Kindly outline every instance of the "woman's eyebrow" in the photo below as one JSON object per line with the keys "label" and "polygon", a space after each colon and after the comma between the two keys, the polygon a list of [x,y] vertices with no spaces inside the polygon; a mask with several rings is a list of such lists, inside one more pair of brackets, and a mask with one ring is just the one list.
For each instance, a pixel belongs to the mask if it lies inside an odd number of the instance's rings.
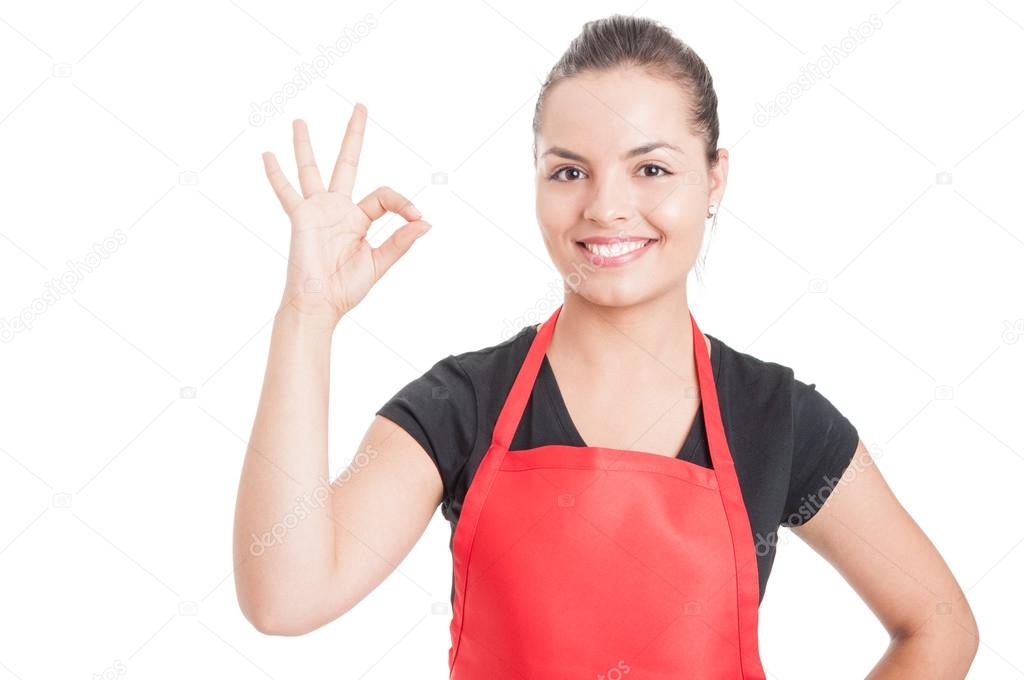
{"label": "woman's eyebrow", "polygon": [[[661,141],[651,142],[627,151],[621,158],[626,159],[639,155],[645,154],[659,148],[666,148],[674,150],[680,153],[685,153],[677,146]],[[586,158],[579,154],[559,146],[552,146],[541,155],[541,158],[550,154],[580,162],[588,162]]]}

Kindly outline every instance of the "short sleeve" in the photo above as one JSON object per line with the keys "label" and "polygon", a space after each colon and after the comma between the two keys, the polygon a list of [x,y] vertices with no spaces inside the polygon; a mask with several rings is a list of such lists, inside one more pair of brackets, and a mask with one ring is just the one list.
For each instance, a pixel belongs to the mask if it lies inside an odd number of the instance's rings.
{"label": "short sleeve", "polygon": [[793,447],[790,483],[783,515],[780,521],[781,526],[790,527],[803,524],[819,511],[846,470],[856,451],[859,440],[858,432],[853,424],[826,398],[816,390],[815,384],[806,384],[794,378],[792,397],[793,431]]}
{"label": "short sleeve", "polygon": [[451,497],[452,481],[461,470],[474,445],[476,434],[477,411],[476,394],[470,379],[455,356],[450,355],[436,363],[425,373],[404,386],[375,413],[399,425],[423,447],[438,469],[443,483],[443,502],[447,503]]}

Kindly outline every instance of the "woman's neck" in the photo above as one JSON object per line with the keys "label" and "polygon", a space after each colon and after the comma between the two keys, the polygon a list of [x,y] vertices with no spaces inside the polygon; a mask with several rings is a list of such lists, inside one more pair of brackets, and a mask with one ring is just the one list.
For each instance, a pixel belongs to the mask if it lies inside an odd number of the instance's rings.
{"label": "woman's neck", "polygon": [[564,372],[586,372],[600,366],[602,374],[627,384],[636,381],[641,384],[649,379],[658,384],[671,377],[688,383],[696,381],[693,353],[693,338],[686,293],[685,287],[677,293],[629,307],[612,307],[596,305],[568,290],[547,353],[550,359]]}

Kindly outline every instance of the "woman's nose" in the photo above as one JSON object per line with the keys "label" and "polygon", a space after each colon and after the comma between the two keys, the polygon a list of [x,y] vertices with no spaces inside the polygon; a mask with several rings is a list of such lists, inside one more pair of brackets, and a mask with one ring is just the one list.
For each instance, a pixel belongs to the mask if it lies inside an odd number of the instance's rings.
{"label": "woman's nose", "polygon": [[609,178],[596,185],[593,195],[584,212],[584,218],[606,226],[617,226],[629,221],[635,209],[632,203],[632,198],[630,194],[628,184],[620,179]]}

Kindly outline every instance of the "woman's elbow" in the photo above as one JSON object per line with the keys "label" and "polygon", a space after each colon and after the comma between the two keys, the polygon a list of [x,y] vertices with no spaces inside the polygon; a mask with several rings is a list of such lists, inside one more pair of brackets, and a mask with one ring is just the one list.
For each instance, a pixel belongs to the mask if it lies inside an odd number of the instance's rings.
{"label": "woman's elbow", "polygon": [[316,629],[316,626],[299,625],[302,623],[286,617],[260,616],[246,617],[256,630],[263,634],[273,636],[286,636],[291,637],[304,635]]}
{"label": "woman's elbow", "polygon": [[895,642],[907,642],[916,647],[935,664],[944,668],[942,677],[964,677],[975,658],[980,646],[980,637],[979,628],[972,610],[965,596],[955,601],[940,601],[935,603],[935,610],[926,620],[924,624],[918,624],[912,633],[900,628],[892,634]]}
{"label": "woman's elbow", "polygon": [[294,637],[304,635],[321,627],[326,621],[320,620],[309,611],[298,611],[293,607],[271,606],[251,602],[247,603],[240,598],[239,602],[243,615],[256,630],[266,635]]}
{"label": "woman's elbow", "polygon": [[315,630],[327,622],[315,606],[304,604],[298,601],[292,592],[287,599],[259,588],[247,587],[236,580],[236,596],[242,614],[256,630],[266,635],[283,636],[300,636]]}
{"label": "woman's elbow", "polygon": [[969,667],[973,661],[980,647],[980,632],[979,627],[973,612],[965,596],[962,601],[963,611],[957,616],[956,623],[961,630],[960,636],[963,641],[963,649],[966,662],[965,669]]}

